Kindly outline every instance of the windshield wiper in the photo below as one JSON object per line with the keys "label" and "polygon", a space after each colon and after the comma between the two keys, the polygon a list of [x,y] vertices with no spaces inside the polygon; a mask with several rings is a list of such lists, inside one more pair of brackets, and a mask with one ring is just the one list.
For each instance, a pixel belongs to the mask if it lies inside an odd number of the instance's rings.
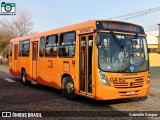
{"label": "windshield wiper", "polygon": [[119,38],[117,38],[117,37],[113,31],[110,32],[112,36],[113,37],[116,44],[121,48],[123,47],[122,43],[119,42]]}

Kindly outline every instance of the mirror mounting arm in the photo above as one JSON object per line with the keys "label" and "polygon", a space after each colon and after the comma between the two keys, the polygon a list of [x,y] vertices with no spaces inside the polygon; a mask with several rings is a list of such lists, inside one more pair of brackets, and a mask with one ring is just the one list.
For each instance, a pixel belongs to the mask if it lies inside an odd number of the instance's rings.
{"label": "mirror mounting arm", "polygon": [[94,29],[93,33],[94,32],[95,33],[99,33],[101,31],[98,29]]}
{"label": "mirror mounting arm", "polygon": [[101,41],[100,30],[99,30],[95,33],[97,33],[96,37],[95,41],[96,39],[96,43],[97,47],[101,45]]}

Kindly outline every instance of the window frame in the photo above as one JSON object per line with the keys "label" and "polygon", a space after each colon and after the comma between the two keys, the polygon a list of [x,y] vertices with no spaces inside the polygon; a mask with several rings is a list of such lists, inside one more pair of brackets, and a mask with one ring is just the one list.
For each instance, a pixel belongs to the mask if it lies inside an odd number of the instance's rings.
{"label": "window frame", "polygon": [[[23,56],[22,55],[23,43],[23,41],[19,41],[19,46],[18,49],[19,47],[18,52],[19,57]],[[21,45],[21,43],[22,43],[22,44]]]}
{"label": "window frame", "polygon": [[[45,50],[46,38],[45,36],[41,36],[40,39],[39,52],[39,57],[45,57]],[[40,54],[41,50],[41,39],[44,38],[44,46],[43,55]]]}
{"label": "window frame", "polygon": [[[29,57],[30,55],[30,39],[26,39],[28,40],[23,40],[22,43],[22,52],[21,56],[24,57]],[[23,51],[25,50],[29,50],[29,52],[27,56],[25,55],[24,55]],[[29,48],[25,48],[24,50],[24,45],[27,45],[25,44],[29,44]],[[29,43],[26,43],[24,44],[25,41],[29,41]]]}
{"label": "window frame", "polygon": [[[52,35],[47,35],[45,38],[45,49],[44,47],[45,51],[44,49],[45,57],[53,58],[56,58],[58,55],[59,47],[59,43],[58,34],[50,34]],[[53,56],[49,56],[47,55],[46,57],[46,48],[49,47],[50,47],[54,49],[54,47],[57,47],[56,56],[53,54]],[[49,41],[49,37],[50,37],[53,36],[54,37],[55,35],[55,41],[54,45],[55,43],[57,44],[52,46],[51,44],[51,46],[47,46],[46,42],[48,38]]]}
{"label": "window frame", "polygon": [[[68,31],[70,32],[65,32],[60,34],[59,46],[58,53],[58,57],[61,58],[74,58],[75,57],[76,49],[76,31]],[[60,56],[60,50],[61,46],[65,46],[65,47],[69,46],[67,47],[72,46],[73,47],[74,45],[74,55],[72,57],[66,56]],[[63,37],[66,33],[67,35],[69,33],[74,33],[75,36],[74,37],[75,44],[72,44],[62,45],[63,41],[62,43]]]}

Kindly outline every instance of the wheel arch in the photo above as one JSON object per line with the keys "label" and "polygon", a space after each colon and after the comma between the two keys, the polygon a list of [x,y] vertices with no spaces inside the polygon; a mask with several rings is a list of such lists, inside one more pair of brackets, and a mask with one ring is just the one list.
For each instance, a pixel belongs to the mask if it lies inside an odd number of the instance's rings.
{"label": "wheel arch", "polygon": [[61,89],[64,89],[64,86],[65,80],[62,78],[66,77],[70,77],[74,85],[74,82],[70,74],[66,74],[66,73],[62,75],[61,80]]}

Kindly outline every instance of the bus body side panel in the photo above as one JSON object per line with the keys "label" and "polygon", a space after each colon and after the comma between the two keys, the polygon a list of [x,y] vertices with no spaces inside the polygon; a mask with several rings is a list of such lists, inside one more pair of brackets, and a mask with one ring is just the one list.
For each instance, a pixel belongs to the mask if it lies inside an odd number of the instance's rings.
{"label": "bus body side panel", "polygon": [[45,81],[44,77],[45,69],[44,70],[46,63],[45,62],[45,58],[44,57],[40,57],[38,58],[37,71],[37,81],[42,84],[44,84],[44,79]]}
{"label": "bus body side panel", "polygon": [[58,62],[57,58],[39,58],[38,61],[38,66],[37,64],[38,69],[37,67],[38,73],[38,78],[37,78],[39,83],[49,86],[56,88],[58,88],[59,90],[60,86],[60,78],[59,78],[57,73],[59,70],[59,66],[57,66],[57,62]]}
{"label": "bus body side panel", "polygon": [[20,68],[22,69],[23,67],[26,71],[27,76],[27,80],[32,80],[32,70],[31,57],[22,57],[21,59],[21,63]]}
{"label": "bus body side panel", "polygon": [[[37,78],[39,83],[49,86],[59,89],[61,89],[61,81],[63,74],[67,74],[71,76],[72,78],[73,76],[73,81],[75,82],[74,78],[77,78],[75,77],[76,75],[75,70],[76,72],[75,66],[72,66],[72,59],[62,58],[61,59],[57,58],[40,58],[39,62],[38,63],[38,78]],[[68,71],[65,71],[64,64],[65,60],[66,61],[69,63],[69,67]]]}

